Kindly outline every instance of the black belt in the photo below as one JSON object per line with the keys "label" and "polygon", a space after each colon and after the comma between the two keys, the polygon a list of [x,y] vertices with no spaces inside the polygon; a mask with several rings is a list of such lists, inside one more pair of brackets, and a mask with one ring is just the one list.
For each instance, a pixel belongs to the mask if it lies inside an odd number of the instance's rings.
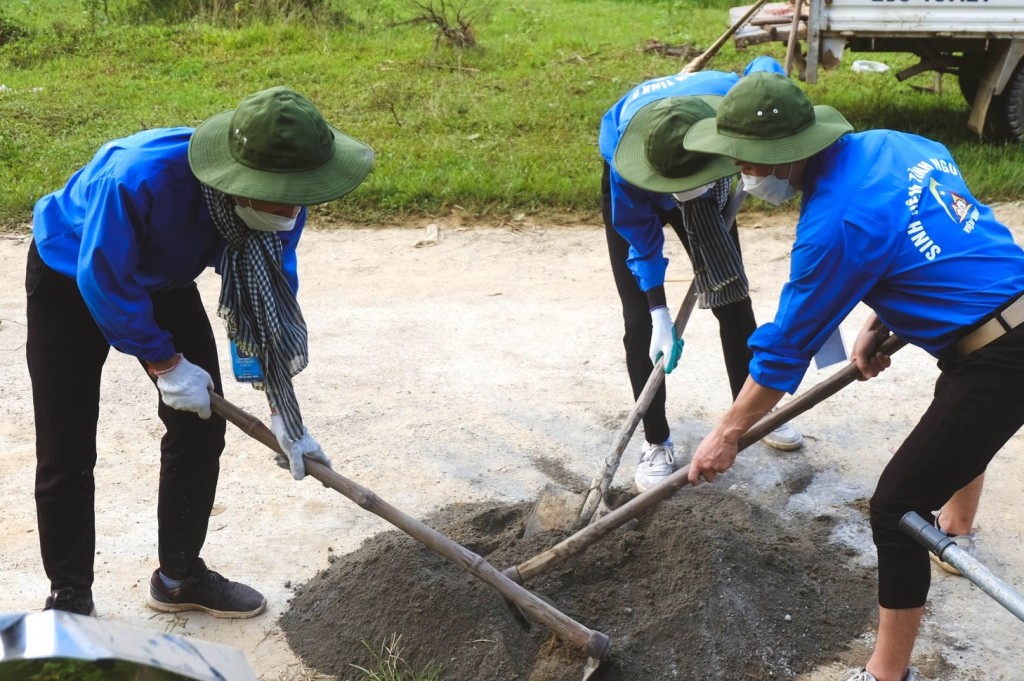
{"label": "black belt", "polygon": [[1024,293],[1001,311],[995,314],[979,327],[954,343],[955,350],[961,355],[966,356],[996,340],[1015,328],[1024,323]]}

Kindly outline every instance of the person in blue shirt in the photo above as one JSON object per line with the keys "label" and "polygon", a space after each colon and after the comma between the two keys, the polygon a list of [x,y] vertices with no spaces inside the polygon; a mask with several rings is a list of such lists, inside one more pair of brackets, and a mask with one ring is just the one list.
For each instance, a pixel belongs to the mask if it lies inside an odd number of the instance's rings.
{"label": "person in blue shirt", "polygon": [[[883,129],[856,133],[838,111],[826,106],[813,106],[795,83],[777,74],[753,74],[740,81],[723,100],[715,118],[693,124],[684,137],[688,148],[737,160],[747,192],[777,204],[803,192],[788,282],[784,285],[774,321],[759,327],[749,340],[753,353],[749,378],[734,404],[695,451],[688,474],[690,484],[713,480],[734,464],[739,436],[799,385],[813,353],[861,300],[873,310],[856,339],[851,358],[866,381],[889,366],[889,357],[876,352],[879,340],[890,332],[936,356],[940,370],[932,403],[882,472],[870,504],[870,521],[878,558],[879,623],[874,651],[864,668],[853,672],[848,681],[911,681],[918,676],[910,661],[930,583],[929,552],[899,528],[900,519],[910,511],[929,518],[935,509],[954,509],[949,520],[973,517],[985,467],[1024,422],[1024,252],[988,207],[973,196],[951,154],[942,144],[917,136]],[[944,514],[936,520],[941,528],[954,533]]]}
{"label": "person in blue shirt", "polygon": [[[661,353],[666,356],[665,373],[674,370],[681,350],[668,307],[664,284],[668,260],[663,254],[665,225],[670,225],[685,247],[692,263],[700,308],[711,308],[719,323],[721,342],[732,394],[735,399],[746,378],[750,353],[746,341],[756,327],[747,280],[742,263],[736,223],[726,225],[723,217],[735,168],[727,163],[720,173],[707,174],[700,186],[691,188],[692,172],[671,177],[659,174],[648,166],[658,160],[638,158],[629,170],[620,167],[623,147],[633,148],[629,138],[637,136],[637,127],[629,124],[642,112],[637,122],[644,124],[665,114],[654,110],[658,103],[672,98],[702,96],[710,103],[726,94],[740,78],[735,72],[705,71],[652,79],[635,86],[605,113],[600,126],[599,147],[604,160],[602,182],[602,214],[613,276],[622,306],[627,370],[635,399],[639,397]],[[674,470],[674,451],[665,411],[666,391],[663,382],[643,416],[645,441],[634,479],[639,492],[668,477]],[[784,424],[764,439],[765,443],[784,451],[800,447],[803,438],[793,426]],[[743,73],[784,71],[776,60],[760,56],[748,64]],[[654,151],[670,159],[674,154],[685,154],[678,141],[667,137],[653,146]],[[631,156],[644,156],[643,150],[636,150]]]}
{"label": "person in blue shirt", "polygon": [[199,555],[205,541],[225,440],[226,421],[211,414],[210,390],[223,395],[214,335],[194,280],[209,266],[222,276],[219,311],[234,347],[257,362],[256,385],[266,391],[273,429],[295,480],[305,477],[304,456],[329,467],[329,461],[304,425],[291,380],[307,363],[307,330],[297,301],[296,246],[305,225],[307,206],[340,198],[361,183],[372,167],[373,151],[329,125],[310,101],[286,87],[274,87],[246,97],[236,109],[212,116],[198,127],[149,130],[109,142],[59,190],[39,199],[34,208],[33,237],[27,261],[27,358],[33,391],[37,462],[35,492],[42,561],[52,589],[44,608],[94,615],[92,592],[95,546],[94,471],[102,368],[111,347],[137,358],[159,393],[158,414],[166,429],[161,444],[158,510],[158,567],[151,576],[147,604],[158,611],[202,610],[219,617],[240,618],[259,615],[267,601],[257,590],[209,570]]}

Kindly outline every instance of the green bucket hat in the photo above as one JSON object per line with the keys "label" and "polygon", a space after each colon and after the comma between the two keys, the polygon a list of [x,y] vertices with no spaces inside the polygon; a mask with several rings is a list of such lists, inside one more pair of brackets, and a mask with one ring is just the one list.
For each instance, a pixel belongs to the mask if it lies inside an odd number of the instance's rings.
{"label": "green bucket hat", "polygon": [[702,120],[691,127],[684,141],[688,149],[723,155],[744,162],[768,165],[790,163],[811,157],[854,129],[844,117],[832,107],[823,105],[813,106],[802,90],[785,75],[767,72],[755,72],[741,79],[725,96],[714,120]]}
{"label": "green bucket hat", "polygon": [[374,153],[370,147],[330,126],[312,103],[301,95],[283,86],[278,86],[249,95],[233,110],[216,114],[205,121],[194,131],[188,150],[189,166],[200,181],[224,193],[267,202],[304,206],[319,204],[339,198],[350,192],[364,180],[372,168]]}
{"label": "green bucket hat", "polygon": [[723,98],[709,95],[666,97],[646,105],[633,115],[617,144],[613,158],[613,165],[621,177],[636,187],[662,193],[684,192],[735,174],[737,169],[733,162],[725,157],[694,152],[684,145],[683,139],[687,131],[697,122],[703,119],[714,120],[716,106]]}

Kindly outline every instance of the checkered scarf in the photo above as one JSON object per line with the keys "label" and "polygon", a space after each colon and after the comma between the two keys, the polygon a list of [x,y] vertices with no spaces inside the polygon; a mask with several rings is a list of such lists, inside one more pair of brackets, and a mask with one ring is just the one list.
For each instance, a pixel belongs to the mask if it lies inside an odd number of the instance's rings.
{"label": "checkered scarf", "polygon": [[739,301],[749,296],[749,283],[744,270],[740,253],[730,233],[731,225],[726,225],[723,216],[729,197],[730,178],[717,181],[709,198],[696,199],[680,204],[684,225],[690,244],[690,252],[698,294],[698,306],[703,309],[719,307]]}
{"label": "checkered scarf", "polygon": [[269,402],[281,414],[288,438],[299,439],[304,432],[301,414],[291,378],[306,367],[308,361],[307,328],[298,303],[285,275],[282,264],[282,242],[277,234],[250,229],[234,212],[234,199],[206,185],[202,186],[214,224],[227,243],[221,262],[222,284],[217,315],[225,321],[228,335],[243,353],[258,357],[264,376],[264,383],[256,385],[267,392]]}

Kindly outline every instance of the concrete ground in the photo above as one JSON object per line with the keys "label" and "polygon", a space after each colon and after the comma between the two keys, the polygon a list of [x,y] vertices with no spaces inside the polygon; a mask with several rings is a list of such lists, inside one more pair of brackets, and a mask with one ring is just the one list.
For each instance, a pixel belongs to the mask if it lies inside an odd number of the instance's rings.
{"label": "concrete ground", "polygon": [[[590,480],[632,405],[621,350],[621,320],[601,230],[595,226],[465,225],[439,220],[439,240],[426,228],[309,231],[300,245],[300,300],[310,328],[311,365],[295,382],[308,426],[338,470],[417,518],[454,501],[535,499],[556,468],[581,480]],[[98,442],[96,600],[99,616],[149,629],[200,638],[241,648],[260,679],[279,681],[316,678],[290,651],[276,622],[296,586],[388,525],[312,479],[295,483],[263,446],[231,428],[204,558],[213,569],[262,589],[269,599],[268,613],[249,621],[216,620],[201,614],[156,615],[144,606],[145,587],[156,557],[156,493],[160,423],[156,416],[157,394],[134,359],[113,352],[106,367]],[[778,494],[792,475],[809,476],[809,485],[787,500],[786,511],[828,512],[844,519],[836,531],[837,546],[822,546],[840,560],[872,565],[875,557],[861,506],[886,462],[928,403],[937,370],[931,356],[909,347],[894,355],[892,368],[876,380],[854,384],[796,422],[808,440],[800,453],[784,456],[753,447],[721,481],[741,494]],[[33,496],[34,455],[31,393],[25,364],[24,261],[26,237],[6,236],[0,247],[0,354],[0,506],[3,510],[0,611],[38,610],[49,590],[38,555]],[[1009,681],[1019,679],[1023,624],[966,580],[936,571],[916,656],[928,681]],[[670,421],[684,457],[730,403],[715,323],[709,311],[696,310],[688,328],[681,367],[667,378]],[[1016,588],[1024,590],[1022,475],[1024,436],[1017,434],[992,464],[978,520],[981,561]],[[794,214],[741,215],[741,238],[758,321],[771,320],[788,265]],[[803,677],[803,681],[830,681],[866,659],[873,633],[867,630],[837,662]],[[669,302],[677,306],[691,275],[680,244],[670,241]],[[227,383],[227,399],[266,419],[265,400],[248,386]],[[997,212],[1024,239],[1024,205],[999,205]],[[617,481],[628,484],[639,452],[639,433],[624,457]],[[210,272],[199,283],[213,316],[219,280]],[[858,307],[842,327],[851,343],[866,311]],[[828,376],[836,367],[807,373],[801,391]],[[927,669],[944,669],[944,677],[927,676]],[[230,372],[224,341],[222,369]]]}

